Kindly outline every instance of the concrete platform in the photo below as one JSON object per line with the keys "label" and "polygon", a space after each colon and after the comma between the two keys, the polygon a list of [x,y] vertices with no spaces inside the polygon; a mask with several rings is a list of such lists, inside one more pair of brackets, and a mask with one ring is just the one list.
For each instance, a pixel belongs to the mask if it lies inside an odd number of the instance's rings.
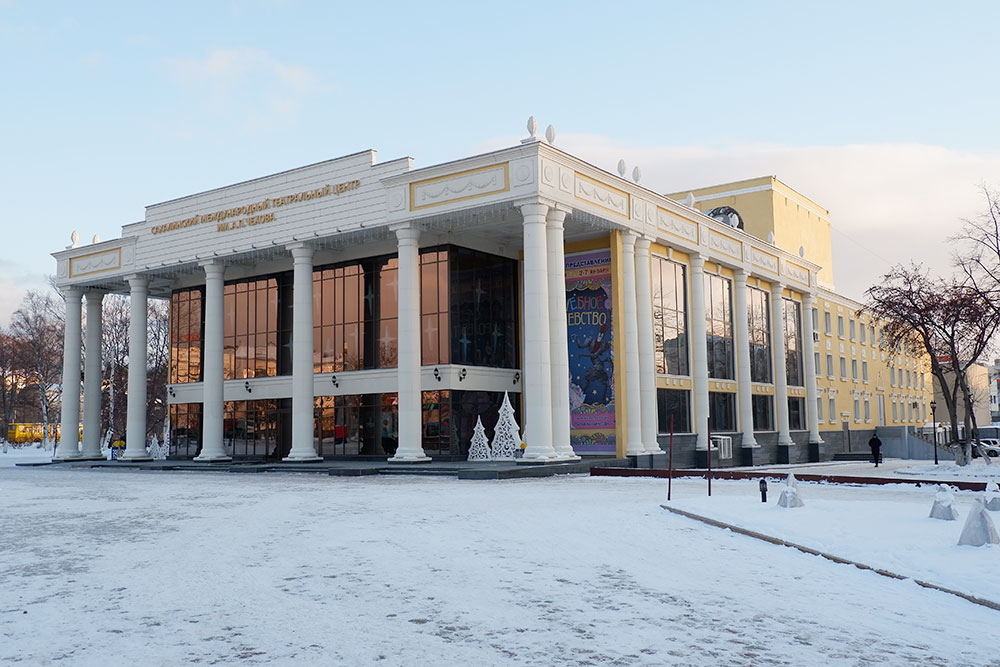
{"label": "concrete platform", "polygon": [[245,461],[209,463],[186,460],[168,460],[137,462],[113,461],[71,461],[16,464],[20,467],[52,466],[73,470],[93,469],[108,471],[193,472],[264,473],[299,473],[354,477],[371,475],[394,476],[398,475],[452,477],[461,480],[493,480],[547,477],[560,474],[590,474],[591,468],[597,466],[610,469],[631,467],[634,463],[626,458],[586,457],[579,461],[568,462],[523,464],[515,462],[430,461],[417,464],[389,463],[383,458],[330,459],[312,463]]}

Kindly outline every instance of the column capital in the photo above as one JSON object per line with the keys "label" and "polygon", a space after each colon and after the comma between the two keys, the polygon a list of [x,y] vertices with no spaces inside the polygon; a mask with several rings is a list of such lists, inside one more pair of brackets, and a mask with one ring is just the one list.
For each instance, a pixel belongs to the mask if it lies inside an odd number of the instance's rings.
{"label": "column capital", "polygon": [[420,229],[409,223],[405,223],[407,224],[394,227],[393,230],[397,238],[399,245],[415,245],[419,242],[420,234]]}
{"label": "column capital", "polygon": [[749,274],[744,268],[741,267],[733,269],[734,280],[741,283],[745,284],[749,276]]}
{"label": "column capital", "polygon": [[689,253],[689,261],[692,269],[695,269],[700,271],[704,269],[705,259],[701,254],[697,253]]}
{"label": "column capital", "polygon": [[131,274],[126,277],[132,291],[145,290],[148,286],[149,278],[143,274]]}
{"label": "column capital", "polygon": [[311,261],[315,252],[315,248],[310,244],[303,242],[296,242],[298,243],[287,244],[285,247],[293,257],[294,262],[307,261]]}
{"label": "column capital", "polygon": [[776,295],[780,296],[785,288],[785,284],[779,280],[771,281],[771,291],[772,295]]}
{"label": "column capital", "polygon": [[623,230],[621,236],[623,245],[630,246],[634,247],[638,238],[638,236],[634,231],[630,230]]}
{"label": "column capital", "polygon": [[84,288],[77,286],[68,286],[61,289],[63,295],[67,300],[71,299],[75,299],[79,300],[83,296],[84,292]]}
{"label": "column capital", "polygon": [[568,212],[555,207],[549,209],[546,215],[546,220],[548,228],[562,228],[564,224],[565,218]]}
{"label": "column capital", "polygon": [[645,255],[649,253],[652,241],[649,237],[640,235],[636,241],[636,250],[637,254]]}
{"label": "column capital", "polygon": [[199,262],[199,266],[204,270],[206,277],[216,277],[220,278],[224,277],[226,265],[222,262],[218,260],[207,260]]}
{"label": "column capital", "polygon": [[544,222],[550,208],[548,204],[540,202],[523,203],[519,207],[525,222],[529,222],[529,217],[535,217],[542,218],[539,220],[531,220],[531,222]]}
{"label": "column capital", "polygon": [[108,294],[108,290],[103,288],[89,287],[91,288],[86,288],[84,293],[88,300],[88,302],[93,299],[98,301],[102,300],[104,296]]}

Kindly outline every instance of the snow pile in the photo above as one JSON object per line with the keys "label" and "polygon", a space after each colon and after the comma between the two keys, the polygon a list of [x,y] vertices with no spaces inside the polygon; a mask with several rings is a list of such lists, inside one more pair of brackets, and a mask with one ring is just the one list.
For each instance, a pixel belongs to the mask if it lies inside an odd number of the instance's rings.
{"label": "snow pile", "polygon": [[983,501],[980,497],[974,502],[958,542],[959,546],[982,546],[990,544],[1000,544],[1000,540],[994,524],[986,510]]}
{"label": "snow pile", "polygon": [[909,478],[914,478],[948,480],[995,480],[1000,481],[1000,466],[988,466],[980,459],[976,459],[968,465],[961,466],[953,462],[942,462],[938,465],[930,464],[915,465],[894,469],[893,474]]}
{"label": "snow pile", "polygon": [[1000,486],[995,482],[992,481],[987,484],[984,502],[986,509],[990,511],[1000,511]]}
{"label": "snow pile", "polygon": [[791,472],[786,479],[785,483],[782,487],[781,493],[778,502],[778,506],[784,508],[798,508],[804,506],[804,502],[799,494],[798,481]]}
{"label": "snow pile", "polygon": [[929,516],[930,518],[946,520],[950,521],[958,519],[958,512],[954,505],[954,494],[952,490],[948,485],[940,484],[937,488],[933,505]]}

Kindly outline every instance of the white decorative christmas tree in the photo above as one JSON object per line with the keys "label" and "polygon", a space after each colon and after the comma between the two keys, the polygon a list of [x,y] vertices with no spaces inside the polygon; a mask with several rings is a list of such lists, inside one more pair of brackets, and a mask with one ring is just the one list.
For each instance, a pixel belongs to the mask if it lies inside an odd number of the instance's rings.
{"label": "white decorative christmas tree", "polygon": [[950,487],[944,484],[940,484],[937,488],[934,502],[929,517],[944,520],[955,520],[959,517],[957,510],[954,506],[954,495]]}
{"label": "white decorative christmas tree", "polygon": [[474,434],[471,441],[468,457],[468,461],[488,461],[492,459],[490,447],[481,418],[477,417],[477,422],[474,428]]}
{"label": "white decorative christmas tree", "polygon": [[504,400],[499,412],[499,419],[495,429],[494,438],[492,444],[492,458],[496,461],[511,461],[515,460],[516,451],[520,448],[521,442],[519,427],[514,417],[514,411],[506,391]]}

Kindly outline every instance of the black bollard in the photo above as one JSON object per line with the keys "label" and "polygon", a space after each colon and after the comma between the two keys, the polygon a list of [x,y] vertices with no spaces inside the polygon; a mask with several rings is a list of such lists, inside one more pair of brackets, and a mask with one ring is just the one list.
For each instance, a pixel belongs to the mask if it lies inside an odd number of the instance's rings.
{"label": "black bollard", "polygon": [[761,478],[759,483],[759,487],[761,495],[761,502],[766,504],[767,500],[767,484],[765,479]]}

